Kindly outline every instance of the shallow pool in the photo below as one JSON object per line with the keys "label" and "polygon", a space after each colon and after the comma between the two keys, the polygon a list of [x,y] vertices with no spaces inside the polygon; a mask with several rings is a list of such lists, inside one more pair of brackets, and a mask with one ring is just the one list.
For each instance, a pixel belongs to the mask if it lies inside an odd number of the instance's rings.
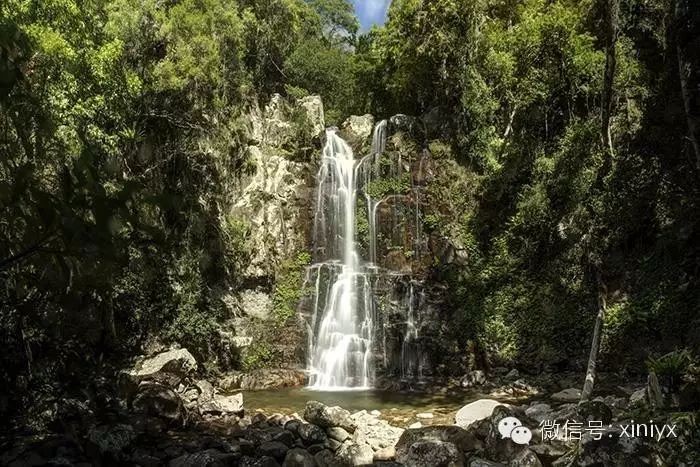
{"label": "shallow pool", "polygon": [[[316,400],[328,405],[338,405],[352,412],[363,410],[378,410],[382,413],[381,417],[399,426],[407,426],[418,421],[425,425],[432,424],[453,423],[456,411],[467,403],[487,396],[476,392],[460,391],[445,393],[394,392],[375,390],[322,392],[303,388],[283,388],[275,390],[255,391],[244,391],[244,405],[248,411],[262,410],[268,413],[277,413],[290,414],[296,412],[302,414],[307,401]],[[424,414],[432,414],[431,418]]]}

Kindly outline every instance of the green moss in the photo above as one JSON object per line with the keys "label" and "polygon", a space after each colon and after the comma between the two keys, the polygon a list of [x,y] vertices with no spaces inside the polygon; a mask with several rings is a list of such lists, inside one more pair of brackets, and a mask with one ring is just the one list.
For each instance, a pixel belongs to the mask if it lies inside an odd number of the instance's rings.
{"label": "green moss", "polygon": [[368,194],[374,199],[379,200],[389,195],[398,194],[406,194],[410,192],[411,184],[411,174],[406,172],[399,177],[387,178],[380,178],[369,183],[365,189]]}
{"label": "green moss", "polygon": [[274,360],[274,351],[270,343],[261,340],[257,340],[246,349],[246,353],[242,363],[242,369],[245,371],[250,371],[269,366]]}
{"label": "green moss", "polygon": [[277,326],[283,326],[296,314],[296,307],[302,295],[303,270],[311,261],[311,255],[306,251],[298,253],[294,259],[286,260],[281,264],[277,274],[273,297],[273,308],[274,324]]}

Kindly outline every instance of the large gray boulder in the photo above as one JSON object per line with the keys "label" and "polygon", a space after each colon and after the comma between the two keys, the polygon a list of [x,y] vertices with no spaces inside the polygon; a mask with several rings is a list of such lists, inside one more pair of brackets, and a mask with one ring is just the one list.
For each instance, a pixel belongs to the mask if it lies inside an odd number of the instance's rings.
{"label": "large gray boulder", "polygon": [[436,425],[415,429],[408,429],[404,431],[396,445],[396,457],[399,462],[405,462],[401,459],[414,459],[417,453],[422,453],[430,449],[428,444],[421,444],[422,447],[411,450],[412,446],[417,443],[421,443],[430,442],[436,451],[446,453],[451,451],[450,447],[445,447],[442,443],[446,443],[452,445],[461,453],[475,450],[481,446],[475,435],[457,426],[443,425]]}
{"label": "large gray boulder", "polygon": [[298,448],[295,448],[288,451],[285,458],[283,463],[283,467],[316,467],[317,463],[313,456],[306,450]]}
{"label": "large gray boulder", "polygon": [[197,370],[197,363],[195,359],[187,349],[173,349],[160,353],[148,358],[143,359],[132,368],[121,372],[120,377],[121,388],[123,393],[127,396],[131,396],[137,389],[140,383],[147,381],[159,383],[167,386],[174,387]]}
{"label": "large gray boulder", "polygon": [[304,415],[304,419],[310,423],[325,428],[340,427],[351,433],[355,431],[356,425],[350,417],[350,412],[340,407],[330,407],[318,401],[308,401],[305,408]]}
{"label": "large gray boulder", "polygon": [[298,426],[297,431],[299,436],[306,445],[325,443],[327,439],[327,435],[320,427],[310,423],[306,424],[302,424]]}
{"label": "large gray boulder", "polygon": [[545,420],[554,420],[554,412],[551,406],[548,404],[540,402],[535,402],[525,409],[525,414],[530,418],[538,422],[539,423]]}
{"label": "large gray boulder", "polygon": [[472,424],[477,421],[485,419],[491,416],[495,407],[503,404],[495,400],[489,399],[480,399],[464,406],[458,410],[455,416],[455,424],[463,428],[467,428]]}
{"label": "large gray boulder", "polygon": [[289,449],[287,445],[281,442],[277,441],[268,441],[263,443],[258,447],[257,452],[259,456],[264,457],[266,456],[274,458],[279,461],[282,462],[285,458]]}
{"label": "large gray boulder", "polygon": [[356,148],[361,146],[368,141],[373,132],[374,124],[374,118],[371,114],[367,114],[360,116],[350,116],[342,125],[340,131],[341,137],[347,141],[352,147]]}
{"label": "large gray boulder", "polygon": [[349,443],[347,443],[342,446],[337,454],[337,457],[341,465],[350,467],[351,466],[363,466],[372,464],[374,455],[374,451],[367,445],[360,445]]}
{"label": "large gray boulder", "polygon": [[[488,426],[487,435],[485,441],[485,453],[487,458],[496,461],[505,463],[515,466],[526,466],[539,467],[539,460],[534,453],[528,453],[527,444],[517,444],[509,437],[503,437],[500,431],[500,422],[507,418],[514,417],[521,421],[526,420],[521,411],[514,407],[501,405],[495,408],[492,415],[488,420]],[[511,424],[515,422],[513,419],[505,421]]]}
{"label": "large gray boulder", "polygon": [[186,412],[183,402],[180,397],[174,390],[167,386],[157,383],[142,383],[139,387],[137,393],[132,402],[132,407],[134,412],[150,416],[157,417],[175,425],[176,424],[180,425],[184,424],[186,417]]}
{"label": "large gray boulder", "polygon": [[404,429],[390,425],[387,421],[379,419],[377,416],[363,410],[353,414],[351,418],[356,427],[353,437],[353,442],[357,444],[362,444],[370,446],[374,451],[378,451],[382,449],[395,446],[404,431]]}
{"label": "large gray boulder", "polygon": [[244,411],[243,404],[243,393],[233,394],[228,396],[215,394],[212,399],[203,402],[198,405],[200,414],[229,414],[242,415]]}
{"label": "large gray boulder", "polygon": [[459,467],[464,466],[464,456],[454,444],[449,442],[433,440],[420,440],[408,446],[408,449],[397,452],[397,461],[402,464],[413,467]]}

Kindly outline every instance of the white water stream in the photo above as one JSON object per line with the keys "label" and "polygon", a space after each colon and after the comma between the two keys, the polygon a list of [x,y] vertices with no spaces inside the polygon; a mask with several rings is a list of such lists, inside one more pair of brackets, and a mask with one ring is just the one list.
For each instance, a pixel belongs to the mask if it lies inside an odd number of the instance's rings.
{"label": "white water stream", "polygon": [[[317,176],[318,184],[314,220],[315,263],[309,268],[306,284],[314,288],[313,307],[309,329],[309,388],[326,391],[371,388],[374,378],[373,346],[376,304],[374,287],[377,276],[377,206],[393,196],[378,200],[372,199],[365,188],[380,176],[379,160],[385,148],[387,124],[383,120],[375,126],[370,154],[356,161],[352,149],[333,129],[326,130],[326,140]],[[407,302],[406,330],[401,347],[401,374],[414,373],[414,349],[417,336],[417,323],[413,308],[413,282]],[[357,198],[358,194],[366,199],[368,231],[367,260],[362,259],[355,240]],[[396,170],[401,171],[400,159]]]}

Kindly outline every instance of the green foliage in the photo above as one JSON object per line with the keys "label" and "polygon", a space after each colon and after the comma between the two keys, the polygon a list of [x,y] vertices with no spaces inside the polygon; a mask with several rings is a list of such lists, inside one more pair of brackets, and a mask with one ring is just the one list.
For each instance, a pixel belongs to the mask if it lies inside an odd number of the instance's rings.
{"label": "green foliage", "polygon": [[672,415],[669,421],[671,425],[676,425],[675,437],[664,438],[652,448],[659,454],[665,463],[669,465],[696,465],[700,460],[699,454],[700,452],[700,413],[696,412],[680,412]]}
{"label": "green foliage", "polygon": [[402,195],[410,192],[411,184],[411,173],[403,172],[400,177],[384,177],[373,180],[365,187],[367,194],[373,199],[380,200],[390,195]]}
{"label": "green foliage", "polygon": [[[284,75],[284,64],[301,44],[322,40],[328,20],[352,32],[352,22],[339,2],[318,2],[318,12],[303,0],[188,0],[177,2],[114,0],[96,2],[12,0],[0,3],[0,175],[0,271],[4,286],[0,291],[0,337],[7,343],[2,359],[2,384],[18,395],[28,394],[48,381],[61,380],[63,371],[104,355],[117,357],[138,352],[143,344],[155,339],[187,346],[202,362],[230,361],[219,347],[220,321],[225,318],[222,296],[240,286],[249,257],[247,225],[226,212],[242,175],[249,172],[246,110],[252,99],[296,85]],[[280,314],[288,316],[293,298],[285,288],[278,302]],[[329,58],[350,56],[346,45],[328,43]],[[54,356],[66,355],[66,361],[56,366]],[[55,371],[35,374],[35,368],[51,368]],[[310,138],[299,136],[308,147]],[[334,73],[333,65],[323,72]]]}
{"label": "green foliage", "polygon": [[666,376],[680,379],[688,370],[693,360],[690,352],[686,349],[675,350],[659,357],[655,358],[652,357],[647,360],[647,366],[650,372],[655,373],[660,376]]}
{"label": "green foliage", "polygon": [[297,254],[296,258],[292,260],[288,260],[281,264],[276,275],[273,297],[273,313],[275,326],[284,326],[296,313],[296,307],[302,294],[302,285],[304,268],[309,265],[311,261],[311,257],[309,253],[304,251]]}
{"label": "green foliage", "polygon": [[269,366],[274,360],[274,351],[271,343],[258,340],[254,342],[246,349],[246,353],[242,363],[242,371],[251,371]]}

